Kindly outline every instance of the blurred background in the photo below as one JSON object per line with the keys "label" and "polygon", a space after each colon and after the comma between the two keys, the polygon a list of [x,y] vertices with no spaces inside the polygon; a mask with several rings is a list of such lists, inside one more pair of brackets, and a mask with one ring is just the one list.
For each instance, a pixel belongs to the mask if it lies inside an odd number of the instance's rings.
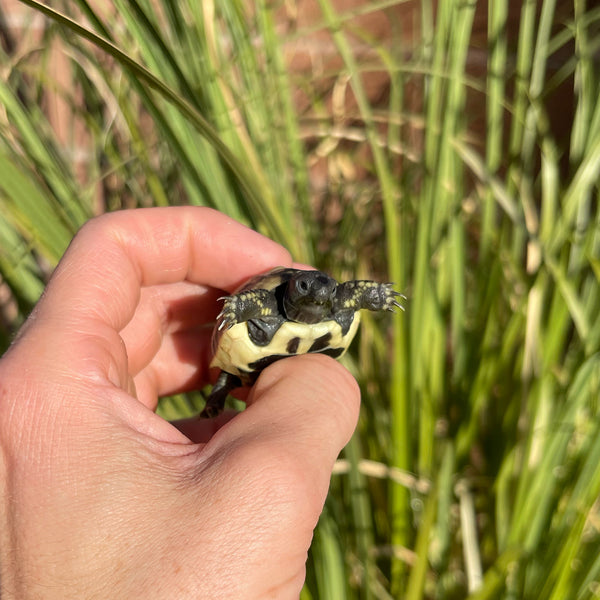
{"label": "blurred background", "polygon": [[[191,204],[213,206],[284,244],[298,261],[310,263],[340,279],[363,278],[391,281],[408,297],[405,314],[367,315],[345,363],[361,384],[364,401],[358,430],[336,465],[329,496],[311,548],[302,599],[583,599],[600,597],[600,318],[600,106],[599,99],[600,2],[580,0],[403,1],[399,0],[92,0],[52,1],[52,8],[31,0],[0,0],[0,351],[4,350],[33,306],[72,236],[87,219],[102,212],[143,206]],[[202,403],[201,393],[164,399],[159,409],[166,419],[193,413]]]}

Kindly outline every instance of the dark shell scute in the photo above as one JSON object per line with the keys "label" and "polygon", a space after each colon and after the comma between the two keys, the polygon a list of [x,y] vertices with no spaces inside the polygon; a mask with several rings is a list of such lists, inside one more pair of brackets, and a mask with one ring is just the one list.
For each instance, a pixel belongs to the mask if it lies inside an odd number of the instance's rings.
{"label": "dark shell scute", "polygon": [[300,337],[294,337],[289,340],[286,347],[286,351],[290,354],[296,354],[301,340]]}
{"label": "dark shell scute", "polygon": [[317,338],[315,340],[308,350],[309,353],[320,352],[327,348],[332,337],[332,335],[329,331],[328,333]]}
{"label": "dark shell scute", "polygon": [[254,379],[256,379],[262,370],[275,362],[279,360],[287,357],[289,355],[283,354],[274,354],[267,356],[263,357],[260,359],[248,364],[248,368],[250,372],[250,376]]}
{"label": "dark shell scute", "polygon": [[324,354],[333,358],[337,358],[341,356],[344,352],[346,348],[327,348],[329,349],[322,350],[320,353]]}

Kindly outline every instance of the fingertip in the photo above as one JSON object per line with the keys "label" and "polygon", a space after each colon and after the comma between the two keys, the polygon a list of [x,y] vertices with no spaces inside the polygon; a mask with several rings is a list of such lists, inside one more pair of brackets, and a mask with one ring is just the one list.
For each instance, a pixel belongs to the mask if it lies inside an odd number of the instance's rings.
{"label": "fingertip", "polygon": [[355,379],[346,368],[333,358],[320,354],[311,354],[292,357],[276,362],[263,372],[249,394],[247,401],[250,410],[273,411],[289,415],[290,421],[298,427],[306,427],[317,436],[320,431],[333,436],[331,440],[339,446],[338,453],[349,440],[357,424],[360,408],[360,389]]}

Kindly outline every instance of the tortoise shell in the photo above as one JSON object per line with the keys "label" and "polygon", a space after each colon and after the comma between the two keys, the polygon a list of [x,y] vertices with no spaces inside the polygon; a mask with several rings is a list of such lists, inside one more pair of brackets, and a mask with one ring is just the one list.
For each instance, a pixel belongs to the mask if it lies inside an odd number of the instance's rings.
{"label": "tortoise shell", "polygon": [[[285,319],[277,329],[268,343],[259,346],[250,336],[249,321],[237,323],[229,327],[222,326],[224,315],[220,315],[214,331],[212,343],[214,356],[211,365],[239,377],[245,385],[253,383],[260,371],[277,360],[299,354],[319,352],[339,359],[346,351],[357,331],[361,316],[357,311],[350,326],[346,331],[342,331],[342,326],[332,318],[309,324]],[[242,296],[242,300],[251,300],[256,297],[254,291],[258,289],[270,291],[287,282],[299,270],[293,269],[279,268],[251,279],[235,292],[233,296]]]}

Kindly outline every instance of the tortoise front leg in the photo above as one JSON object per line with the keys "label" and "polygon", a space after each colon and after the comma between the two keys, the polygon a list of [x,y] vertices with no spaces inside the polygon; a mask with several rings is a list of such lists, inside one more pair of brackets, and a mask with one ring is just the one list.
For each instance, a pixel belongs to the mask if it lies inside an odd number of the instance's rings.
{"label": "tortoise front leg", "polygon": [[393,311],[395,306],[403,310],[403,306],[395,299],[405,297],[393,289],[391,283],[381,283],[365,280],[353,280],[338,285],[333,307],[333,316],[342,329],[343,336],[347,333],[354,319],[356,312],[361,309],[376,311],[384,310]]}
{"label": "tortoise front leg", "polygon": [[236,324],[254,319],[263,319],[279,315],[278,310],[277,301],[273,293],[262,289],[257,289],[221,298],[224,302],[223,308],[218,317],[220,321],[218,329],[229,328]]}
{"label": "tortoise front leg", "polygon": [[403,310],[405,309],[395,298],[405,298],[401,293],[394,291],[391,283],[378,283],[373,281],[361,280],[348,281],[338,285],[334,305],[334,311],[353,310],[365,309],[373,311],[378,311],[382,310],[393,311],[395,306]]}
{"label": "tortoise front leg", "polygon": [[223,298],[224,304],[222,311],[218,316],[219,321],[218,330],[229,328],[239,323],[247,322],[248,334],[253,343],[259,346],[268,345],[284,320],[279,312],[276,296],[267,290],[257,289]]}

